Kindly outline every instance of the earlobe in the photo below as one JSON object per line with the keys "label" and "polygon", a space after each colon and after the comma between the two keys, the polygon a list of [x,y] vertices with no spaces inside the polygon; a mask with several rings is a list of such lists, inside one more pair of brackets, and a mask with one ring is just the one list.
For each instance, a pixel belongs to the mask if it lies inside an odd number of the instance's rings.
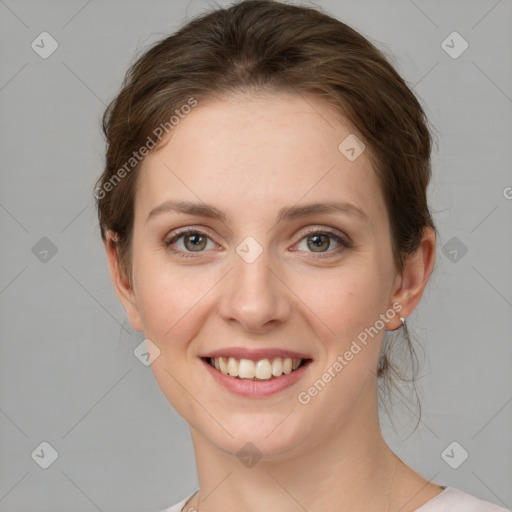
{"label": "earlobe", "polygon": [[[408,257],[404,265],[404,269],[398,281],[397,289],[395,291],[392,298],[392,303],[399,302],[402,308],[399,314],[400,317],[407,318],[414,311],[421,299],[435,264],[436,244],[436,237],[435,232],[432,228],[426,227],[423,231],[422,239],[416,251]],[[389,322],[388,330],[393,330],[401,325],[398,316]]]}
{"label": "earlobe", "polygon": [[105,247],[107,254],[110,276],[115,290],[118,297],[126,311],[131,326],[138,332],[142,332],[143,328],[140,314],[138,310],[135,293],[126,272],[121,268],[118,251],[118,238],[116,233],[109,230],[106,233]]}

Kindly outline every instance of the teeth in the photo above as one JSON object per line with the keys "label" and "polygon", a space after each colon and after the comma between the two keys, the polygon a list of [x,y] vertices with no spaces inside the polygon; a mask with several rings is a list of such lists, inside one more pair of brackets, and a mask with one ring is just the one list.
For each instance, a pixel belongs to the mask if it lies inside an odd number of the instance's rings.
{"label": "teeth", "polygon": [[272,375],[276,377],[282,375],[283,371],[283,362],[281,358],[275,358],[272,364]]}
{"label": "teeth", "polygon": [[229,375],[233,376],[237,376],[238,374],[238,365],[236,360],[232,357],[230,357],[228,361],[228,363],[227,367]]}
{"label": "teeth", "polygon": [[232,357],[221,357],[217,358],[210,358],[210,365],[213,366],[224,374],[243,379],[251,379],[268,380],[274,377],[278,377],[284,374],[288,374],[298,368],[302,361],[300,358],[274,358],[272,361],[268,358],[255,361],[248,359],[239,359]]}

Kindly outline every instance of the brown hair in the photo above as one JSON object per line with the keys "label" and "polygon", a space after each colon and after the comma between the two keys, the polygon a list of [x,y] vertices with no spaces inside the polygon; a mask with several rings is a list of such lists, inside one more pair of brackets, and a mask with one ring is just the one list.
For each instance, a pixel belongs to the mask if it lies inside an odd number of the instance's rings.
{"label": "brown hair", "polygon": [[[427,188],[431,173],[430,164],[431,138],[424,111],[413,93],[381,52],[363,36],[342,22],[317,9],[286,4],[270,0],[246,0],[226,8],[221,8],[196,17],[174,34],[156,43],[135,61],[126,73],[121,92],[108,106],[103,117],[103,130],[107,140],[106,166],[96,185],[95,193],[102,239],[106,240],[106,229],[116,233],[118,253],[122,269],[131,276],[131,239],[134,216],[134,198],[140,161],[133,158],[134,153],[148,144],[161,126],[169,126],[170,114],[196,102],[224,98],[228,95],[270,93],[277,91],[313,94],[329,103],[338,114],[352,124],[362,136],[382,188],[389,217],[394,260],[398,270],[403,270],[405,259],[419,246],[425,226],[435,229],[427,203]],[[393,383],[393,374],[403,380],[398,367],[393,364],[386,344],[379,363],[378,374],[388,384]],[[407,350],[415,357],[409,334],[405,329]]]}

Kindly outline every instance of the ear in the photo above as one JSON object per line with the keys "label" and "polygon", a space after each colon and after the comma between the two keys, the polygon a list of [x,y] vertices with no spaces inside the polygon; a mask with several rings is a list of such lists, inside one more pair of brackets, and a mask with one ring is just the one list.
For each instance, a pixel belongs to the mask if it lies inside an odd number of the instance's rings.
{"label": "ear", "polygon": [[403,272],[397,276],[395,287],[392,299],[392,303],[397,302],[401,304],[402,308],[399,315],[396,315],[386,328],[390,330],[400,327],[400,316],[406,318],[412,313],[420,301],[435,264],[436,244],[436,238],[435,231],[428,227],[423,230],[422,240],[416,251],[408,257],[405,263]]}
{"label": "ear", "polygon": [[137,331],[142,332],[143,328],[142,320],[137,305],[136,296],[129,279],[124,270],[120,265],[117,242],[118,238],[116,234],[109,229],[106,233],[106,238],[105,245],[107,254],[110,276],[118,297],[126,311],[131,326]]}

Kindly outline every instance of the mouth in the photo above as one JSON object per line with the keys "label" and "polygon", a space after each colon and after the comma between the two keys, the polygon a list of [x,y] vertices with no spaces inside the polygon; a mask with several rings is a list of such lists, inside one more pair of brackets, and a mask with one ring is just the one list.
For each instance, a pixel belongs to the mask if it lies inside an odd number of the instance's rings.
{"label": "mouth", "polygon": [[232,377],[239,380],[250,381],[271,381],[276,380],[293,373],[310,364],[313,360],[308,358],[284,357],[274,357],[262,358],[257,360],[242,358],[238,358],[231,356],[222,356],[218,357],[200,357],[204,362],[221,374]]}

